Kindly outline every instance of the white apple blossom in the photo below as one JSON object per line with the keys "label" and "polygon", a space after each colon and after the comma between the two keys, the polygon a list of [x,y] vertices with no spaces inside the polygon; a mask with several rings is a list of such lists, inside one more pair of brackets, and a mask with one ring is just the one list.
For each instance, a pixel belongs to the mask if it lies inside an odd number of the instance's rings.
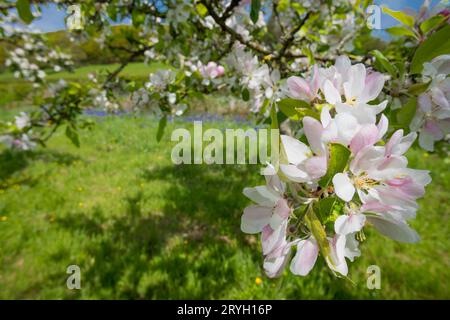
{"label": "white apple blossom", "polygon": [[[269,277],[279,276],[289,262],[291,250],[296,246],[296,252],[290,263],[290,270],[294,275],[305,276],[311,272],[320,255],[335,275],[346,277],[349,271],[348,263],[361,255],[359,243],[365,239],[363,229],[371,225],[382,234],[400,242],[417,242],[421,238],[409,225],[409,220],[414,219],[418,209],[417,200],[425,194],[425,187],[431,180],[428,171],[408,168],[408,161],[404,155],[416,139],[418,134],[412,132],[405,136],[402,129],[395,131],[387,141],[383,140],[388,130],[388,118],[383,114],[379,115],[386,103],[376,106],[367,104],[378,97],[384,85],[384,75],[372,72],[368,73],[362,64],[352,66],[347,57],[340,57],[334,66],[326,69],[313,68],[309,80],[293,76],[287,80],[288,94],[291,98],[306,101],[313,105],[320,104],[320,119],[307,116],[302,118],[303,132],[306,139],[301,141],[286,135],[281,136],[281,155],[278,173],[270,166],[265,170],[266,186],[244,189],[244,194],[258,204],[245,208],[240,227],[246,233],[261,233],[264,268]],[[334,154],[330,144],[339,144],[347,156]]]}
{"label": "white apple blossom", "polygon": [[444,139],[450,132],[450,78],[448,78],[450,71],[450,55],[443,55],[437,57],[430,62],[424,64],[423,77],[424,82],[431,81],[428,90],[418,97],[418,106],[416,114],[410,126],[410,129],[419,133],[419,143],[422,148],[428,151],[434,151],[434,146],[435,142]]}

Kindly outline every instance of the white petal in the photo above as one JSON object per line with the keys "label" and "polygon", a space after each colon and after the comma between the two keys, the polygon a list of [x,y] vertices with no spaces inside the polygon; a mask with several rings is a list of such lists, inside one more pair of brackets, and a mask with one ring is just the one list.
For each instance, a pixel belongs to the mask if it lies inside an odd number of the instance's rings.
{"label": "white petal", "polygon": [[291,164],[297,165],[301,163],[305,160],[311,155],[311,151],[308,146],[296,139],[292,137],[285,135],[281,135],[281,140],[289,162]]}
{"label": "white petal", "polygon": [[337,90],[331,82],[330,80],[326,80],[324,84],[324,93],[326,101],[331,104],[334,105],[339,102],[341,102],[341,97],[338,90]]}
{"label": "white petal", "polygon": [[366,219],[365,215],[356,213],[354,214],[346,215],[342,215],[337,218],[335,222],[334,228],[336,233],[342,235],[346,235],[352,233],[354,233],[360,231],[363,227],[366,220]]}
{"label": "white petal", "polygon": [[263,206],[250,206],[244,209],[244,213],[241,218],[241,229],[244,233],[253,234],[261,232],[264,226],[268,225],[270,221],[272,214],[272,208]]}
{"label": "white petal", "polygon": [[306,136],[313,152],[317,155],[323,155],[325,151],[324,144],[322,140],[323,131],[324,131],[323,127],[321,123],[315,119],[311,117],[303,117],[303,128]]}
{"label": "white petal", "polygon": [[336,195],[343,200],[347,202],[351,201],[353,197],[355,192],[355,188],[352,183],[347,174],[341,173],[337,173],[333,178],[333,183]]}
{"label": "white petal", "polygon": [[243,194],[251,200],[260,205],[265,206],[275,206],[277,202],[280,198],[280,195],[277,195],[276,193],[265,186],[256,186],[258,187],[250,188],[245,188],[244,187]]}
{"label": "white petal", "polygon": [[296,182],[307,182],[309,179],[308,173],[304,171],[293,165],[280,165],[281,172],[290,180]]}
{"label": "white petal", "polygon": [[367,216],[367,220],[373,224],[374,226],[380,233],[397,241],[408,243],[412,243],[419,242],[420,238],[416,231],[410,228],[405,222],[387,218],[379,216]]}

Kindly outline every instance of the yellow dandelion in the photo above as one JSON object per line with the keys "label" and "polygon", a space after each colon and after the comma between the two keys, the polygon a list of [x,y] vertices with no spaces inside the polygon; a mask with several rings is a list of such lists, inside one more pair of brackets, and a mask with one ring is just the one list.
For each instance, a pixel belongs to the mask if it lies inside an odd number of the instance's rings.
{"label": "yellow dandelion", "polygon": [[262,280],[260,277],[256,277],[255,282],[256,285],[261,285],[263,281]]}
{"label": "yellow dandelion", "polygon": [[5,221],[9,218],[6,216],[2,216],[0,219],[3,223]]}

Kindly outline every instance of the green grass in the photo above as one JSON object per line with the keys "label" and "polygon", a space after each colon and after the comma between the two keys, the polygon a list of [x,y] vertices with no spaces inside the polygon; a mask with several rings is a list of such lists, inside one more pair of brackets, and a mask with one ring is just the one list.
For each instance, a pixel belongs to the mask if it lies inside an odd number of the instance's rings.
{"label": "green grass", "polygon": [[[46,78],[49,81],[53,81],[61,79],[70,80],[70,81],[87,80],[88,74],[90,73],[104,71],[113,71],[121,64],[117,64],[99,65],[92,65],[80,67],[75,69],[74,72],[69,72],[49,73]],[[138,62],[134,62],[127,65],[120,74],[124,76],[132,77],[138,79],[148,79],[149,74],[158,70],[165,67],[165,65],[161,63],[155,63],[147,64]],[[15,81],[19,82],[20,80],[15,79],[11,72],[6,72],[4,73],[0,73],[0,82],[8,82]]]}
{"label": "green grass", "polygon": [[[33,89],[31,84],[28,82],[20,79],[16,79],[11,72],[0,73],[0,106],[7,105],[14,107],[20,106],[20,105],[27,97]],[[88,73],[99,72],[114,71],[120,64],[110,64],[108,65],[91,65],[77,68],[72,72],[49,73],[46,78],[47,81],[53,82],[62,79],[69,81],[88,81]],[[144,81],[148,79],[149,74],[166,67],[163,63],[154,63],[148,64],[136,62],[128,64],[121,72],[120,75],[137,80]]]}
{"label": "green grass", "polygon": [[[400,244],[369,231],[366,240],[361,246],[362,256],[350,265],[350,276],[356,285],[334,277],[320,260],[307,278],[294,277],[287,270],[281,279],[272,280],[263,276],[261,252],[258,236],[244,235],[239,228],[242,209],[250,203],[242,194],[243,187],[261,184],[264,179],[258,175],[259,166],[235,166],[173,165],[170,159],[171,143],[167,134],[159,144],[155,140],[157,124],[152,118],[99,118],[95,130],[81,133],[82,147],[78,149],[71,145],[60,131],[51,141],[48,148],[26,153],[14,153],[4,150],[0,153],[0,298],[63,298],[113,298],[154,299],[198,298],[353,299],[419,299],[449,299],[450,264],[449,259],[449,214],[448,191],[450,187],[448,161],[425,155],[420,150],[409,153],[411,167],[431,168],[434,182],[427,188],[427,196],[421,200],[417,219],[412,224],[422,236],[419,244]],[[381,268],[381,290],[370,291],[366,287],[366,268],[374,263]],[[66,289],[66,268],[73,263],[81,267],[81,290]],[[185,123],[168,124],[167,133],[176,127],[192,126]],[[231,123],[214,123],[220,127],[230,127]],[[257,277],[263,278],[261,285],[254,282]]]}

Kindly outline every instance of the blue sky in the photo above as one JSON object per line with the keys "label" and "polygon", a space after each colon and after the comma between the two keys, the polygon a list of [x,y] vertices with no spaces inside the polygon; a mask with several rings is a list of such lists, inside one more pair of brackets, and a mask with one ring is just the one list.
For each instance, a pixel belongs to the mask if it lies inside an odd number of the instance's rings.
{"label": "blue sky", "polygon": [[[43,32],[47,32],[65,29],[65,21],[64,23],[65,11],[58,9],[56,5],[52,4],[51,5],[43,6],[42,9],[42,16],[34,21],[33,20],[32,26],[35,27]],[[417,10],[422,4],[424,0],[374,0],[375,4],[381,5],[385,5],[392,9],[396,10],[400,10],[408,7]],[[382,27],[387,28],[395,25],[398,23],[395,20],[383,14],[382,21]],[[440,0],[432,0],[432,6],[436,5]],[[383,36],[383,32],[378,30],[375,34]]]}

